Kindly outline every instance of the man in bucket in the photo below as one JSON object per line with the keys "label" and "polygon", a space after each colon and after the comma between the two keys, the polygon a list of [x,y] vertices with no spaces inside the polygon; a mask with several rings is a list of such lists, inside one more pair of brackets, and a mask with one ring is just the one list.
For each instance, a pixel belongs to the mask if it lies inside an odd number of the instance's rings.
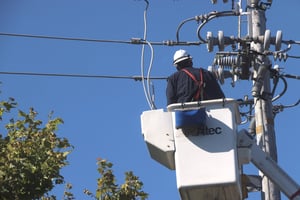
{"label": "man in bucket", "polygon": [[[202,68],[194,68],[192,58],[185,50],[180,49],[175,52],[174,57],[173,63],[177,70],[176,72],[169,76],[166,90],[167,101],[167,105],[175,103],[183,103],[187,102],[226,98],[218,83],[214,75],[210,72]],[[207,128],[205,124],[206,115],[205,108],[201,109],[192,111],[181,111],[175,112],[176,118],[176,128],[181,128],[184,134],[193,135],[199,135],[204,133]]]}

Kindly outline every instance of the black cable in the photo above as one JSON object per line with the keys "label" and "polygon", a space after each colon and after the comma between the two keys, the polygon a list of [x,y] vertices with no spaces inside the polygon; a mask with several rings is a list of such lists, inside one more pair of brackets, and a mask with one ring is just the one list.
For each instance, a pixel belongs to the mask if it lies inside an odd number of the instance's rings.
{"label": "black cable", "polygon": [[280,77],[278,72],[280,71],[276,70],[272,69],[274,70],[270,70],[272,78],[273,78],[273,88],[271,94],[272,98],[273,98],[277,87],[279,82],[279,79]]}
{"label": "black cable", "polygon": [[300,59],[300,56],[287,55],[287,57],[291,58]]}
{"label": "black cable", "polygon": [[290,40],[282,40],[282,43],[287,44],[295,44],[300,45],[300,41]]}
{"label": "black cable", "polygon": [[291,78],[295,79],[300,80],[300,76],[296,75],[286,74],[281,75],[287,78]]}
{"label": "black cable", "polygon": [[218,12],[214,11],[216,12],[212,12],[208,14],[205,18],[206,19],[201,19],[204,21],[198,26],[197,31],[197,35],[200,41],[204,43],[208,43],[207,42],[204,38],[201,37],[201,30],[204,26],[206,24],[211,20],[218,17],[224,17],[233,16],[237,16],[240,14],[234,11],[226,11]]}
{"label": "black cable", "polygon": [[[93,42],[104,43],[112,43],[131,44],[148,44],[143,39],[139,38],[131,38],[131,40],[130,41],[118,40],[103,40],[97,39],[81,38],[61,37],[55,36],[37,35],[27,34],[7,33],[0,32],[0,36],[19,37],[42,39],[65,40],[70,41]],[[170,46],[181,45],[179,46],[188,45],[186,46],[194,45],[198,45],[201,43],[197,42],[178,42],[172,41],[168,40],[170,41],[156,42],[148,42],[152,45],[165,45]]]}
{"label": "black cable", "polygon": [[[101,78],[120,79],[132,79],[136,81],[141,81],[143,78],[143,77],[139,76],[117,76],[99,75],[92,75],[74,74],[66,74],[48,73],[41,73],[23,72],[0,72],[0,74],[7,75],[12,75],[31,76],[41,76],[60,77],[64,77],[83,78]],[[168,78],[166,77],[151,77],[148,79],[157,80],[165,80]],[[147,77],[144,77],[145,80]]]}
{"label": "black cable", "polygon": [[176,42],[179,42],[179,32],[181,28],[186,22],[196,20],[195,17],[191,17],[193,18],[189,18],[181,22],[178,27],[176,33]]}
{"label": "black cable", "polygon": [[[282,91],[276,96],[272,98],[272,102],[273,102],[279,99],[280,98],[286,93],[288,85],[286,80],[283,76],[279,76],[279,78],[283,81],[284,87]],[[275,84],[272,94],[273,95],[274,95],[276,87],[277,87],[277,84]]]}
{"label": "black cable", "polygon": [[197,31],[197,35],[199,39],[202,43],[207,43],[206,39],[202,38],[201,35],[200,30],[201,32],[201,30],[207,22],[209,22],[211,19],[216,18],[216,15],[215,15],[211,16],[211,17],[207,19],[198,26]]}
{"label": "black cable", "polygon": [[280,105],[282,104],[278,105],[274,105],[273,108],[273,113],[276,114],[282,111],[286,108],[291,108],[299,105],[300,103],[300,99],[298,99],[296,103],[289,105]]}
{"label": "black cable", "polygon": [[0,32],[0,35],[5,36],[19,37],[34,38],[46,39],[61,40],[77,41],[92,42],[99,42],[104,43],[102,42],[115,43],[122,43],[129,44],[133,43],[131,41],[113,40],[103,40],[97,39],[79,38],[61,37],[54,36],[36,35],[22,34],[10,33],[6,33]]}
{"label": "black cable", "polygon": [[290,105],[285,105],[284,108],[289,108],[294,107],[300,104],[300,99],[297,99],[299,100],[295,103]]}

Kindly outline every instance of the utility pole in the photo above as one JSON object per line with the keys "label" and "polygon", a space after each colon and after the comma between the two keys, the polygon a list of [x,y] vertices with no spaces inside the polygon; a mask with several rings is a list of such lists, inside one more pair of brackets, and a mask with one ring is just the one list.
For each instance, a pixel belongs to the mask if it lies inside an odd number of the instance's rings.
{"label": "utility pole", "polygon": [[[142,131],[151,156],[155,160],[172,170],[176,170],[177,186],[182,200],[215,199],[232,199],[241,200],[248,197],[248,192],[261,190],[261,200],[281,200],[281,192],[291,199],[300,199],[300,186],[286,173],[277,164],[277,150],[274,123],[275,110],[272,103],[277,98],[272,96],[276,87],[275,83],[271,93],[271,78],[277,81],[279,77],[272,68],[272,63],[268,56],[272,54],[280,59],[285,59],[285,53],[288,49],[281,50],[282,35],[281,31],[277,31],[276,37],[271,38],[270,30],[266,30],[266,11],[272,4],[272,0],[247,0],[247,8],[245,13],[241,8],[242,0],[238,1],[234,9],[234,0],[232,0],[232,11],[212,12],[208,14],[195,17],[196,22],[202,21],[197,30],[197,35],[202,44],[206,44],[208,51],[212,52],[214,46],[218,46],[219,50],[210,69],[223,84],[225,78],[232,78],[232,86],[237,79],[247,80],[251,77],[253,81],[251,93],[253,97],[249,102],[247,97],[241,104],[231,99],[219,99],[197,102],[176,103],[168,105],[166,113],[162,109],[146,111],[141,115]],[[239,32],[238,37],[224,37],[223,31],[219,31],[217,37],[213,37],[212,32],[207,32],[206,39],[201,36],[201,30],[206,23],[216,17],[239,16]],[[250,119],[249,132],[244,129],[238,131],[237,125],[241,123],[239,110],[237,106],[244,104],[251,106],[246,120]],[[254,176],[244,176],[242,166],[251,162],[258,168],[260,177]],[[248,33],[245,38],[240,37],[241,16],[248,16]],[[177,31],[177,41],[179,44],[179,29],[188,19],[181,23]],[[233,51],[224,51],[225,46],[231,46]],[[226,167],[218,168],[220,162],[226,163]],[[275,45],[275,51],[270,51],[270,44]],[[254,104],[255,116],[252,116],[252,106]],[[199,115],[189,115],[185,112],[198,113]],[[205,123],[205,129],[197,125]],[[197,155],[195,158],[186,155]],[[213,5],[218,0],[212,0]],[[230,71],[225,70],[228,66]],[[226,4],[227,0],[222,0]],[[291,40],[291,44],[296,42]],[[299,100],[295,105],[299,105]],[[254,133],[257,137],[252,137]]]}
{"label": "utility pole", "polygon": [[[255,106],[255,116],[256,130],[257,142],[261,147],[273,160],[277,162],[277,153],[275,133],[274,126],[274,118],[272,110],[272,101],[270,93],[270,74],[269,70],[271,66],[271,63],[267,56],[260,55],[255,61],[254,70],[255,76],[255,80],[253,85],[252,94],[254,98]],[[261,3],[260,5],[260,0],[247,0],[247,6],[250,13],[248,23],[249,36],[253,38],[261,36],[265,34],[266,28],[266,22],[265,9]],[[261,195],[263,200],[281,200],[280,191],[276,185],[266,176],[262,176],[262,191]],[[262,54],[265,49],[263,44],[257,43],[251,43],[251,49]]]}

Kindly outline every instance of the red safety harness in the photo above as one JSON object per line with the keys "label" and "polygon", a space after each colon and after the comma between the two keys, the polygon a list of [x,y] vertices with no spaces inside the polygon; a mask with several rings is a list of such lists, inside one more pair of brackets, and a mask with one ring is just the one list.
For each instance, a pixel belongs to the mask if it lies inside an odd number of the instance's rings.
{"label": "red safety harness", "polygon": [[198,86],[197,92],[195,94],[193,98],[194,102],[196,99],[196,101],[203,100],[203,89],[204,85],[203,78],[203,73],[201,67],[200,70],[200,80],[197,80],[193,74],[186,69],[184,68],[180,70],[184,71]]}

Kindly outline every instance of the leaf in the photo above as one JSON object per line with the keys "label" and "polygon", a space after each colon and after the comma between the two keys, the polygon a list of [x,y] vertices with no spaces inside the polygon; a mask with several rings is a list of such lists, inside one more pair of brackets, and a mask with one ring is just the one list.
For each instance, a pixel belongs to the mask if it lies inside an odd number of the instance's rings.
{"label": "leaf", "polygon": [[[68,164],[67,161],[67,156],[72,152],[72,146],[66,138],[61,138],[56,135],[55,131],[62,120],[58,118],[54,120],[50,120],[45,124],[51,124],[51,127],[42,127],[42,121],[37,119],[37,113],[33,108],[29,110],[29,114],[23,111],[19,110],[17,115],[22,119],[11,119],[9,123],[4,126],[7,131],[7,135],[4,139],[0,138],[0,190],[0,197],[6,199],[41,199],[43,195],[52,190],[55,185],[64,183],[64,178],[60,173],[61,169]],[[10,104],[0,104],[0,111],[3,115],[6,112],[5,107],[1,107],[1,105],[8,105]],[[9,110],[14,105],[12,105],[7,107]],[[71,200],[71,193],[67,193],[70,198]]]}

